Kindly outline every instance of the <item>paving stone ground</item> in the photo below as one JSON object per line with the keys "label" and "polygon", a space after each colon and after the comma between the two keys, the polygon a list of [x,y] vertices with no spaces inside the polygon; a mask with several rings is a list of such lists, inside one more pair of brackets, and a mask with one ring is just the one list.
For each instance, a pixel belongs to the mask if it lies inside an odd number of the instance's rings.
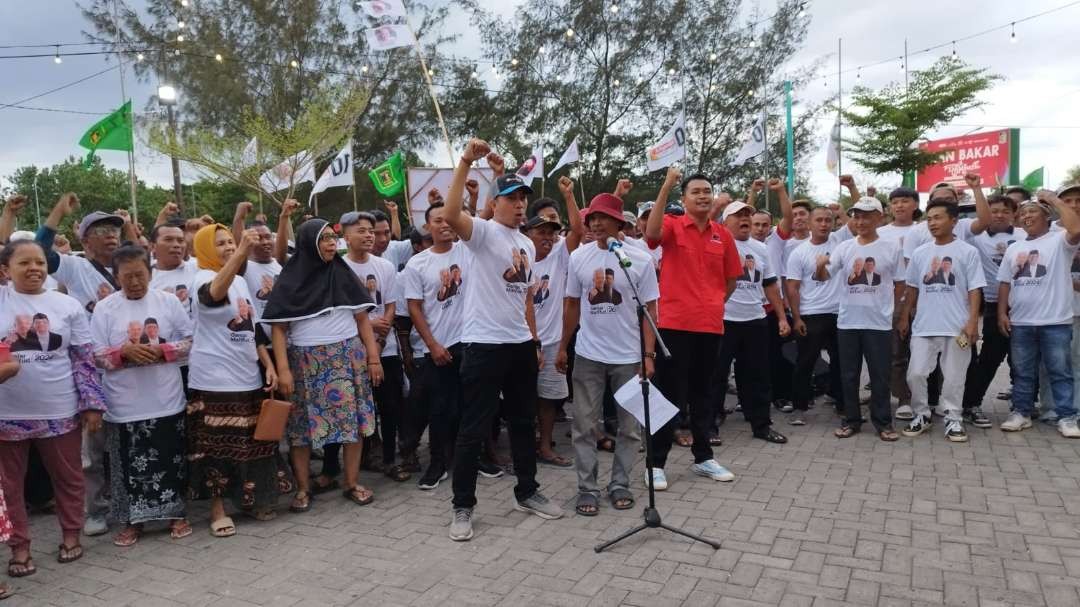
{"label": "paving stone ground", "polygon": [[[546,521],[513,510],[512,478],[480,479],[475,539],[461,544],[448,540],[450,484],[428,493],[365,471],[361,480],[376,491],[375,503],[357,508],[335,494],[322,496],[307,515],[284,514],[265,524],[237,517],[238,536],[216,540],[207,533],[204,506],[193,508],[194,536],[173,543],[164,533],[149,534],[133,549],[114,548],[108,536],[85,539],[86,557],[72,565],[55,564],[58,535],[53,517],[35,516],[33,523],[38,575],[11,581],[18,594],[3,605],[134,605],[296,606],[351,605],[693,605],[815,607],[842,605],[893,607],[928,605],[1078,607],[1080,595],[1080,441],[1067,441],[1045,424],[1018,434],[969,428],[970,443],[953,445],[943,439],[941,424],[924,436],[884,444],[871,431],[842,442],[831,436],[836,423],[828,406],[818,405],[803,428],[788,427],[784,413],[773,418],[792,441],[780,447],[751,438],[747,424],[733,416],[723,428],[717,458],[739,476],[727,485],[691,475],[689,450],[675,447],[667,470],[672,487],[657,497],[665,522],[721,541],[720,551],[651,529],[599,555],[592,546],[640,522],[640,508],[618,514],[604,501],[599,516]],[[539,478],[547,495],[571,508],[576,489],[574,471],[542,467]],[[986,400],[996,423],[1005,418],[1007,404],[992,397],[1005,383],[1000,375]],[[569,452],[563,423],[557,429],[561,452]],[[610,467],[610,455],[603,455],[602,470]],[[641,505],[646,492],[635,486]],[[633,476],[640,483],[640,460]]]}

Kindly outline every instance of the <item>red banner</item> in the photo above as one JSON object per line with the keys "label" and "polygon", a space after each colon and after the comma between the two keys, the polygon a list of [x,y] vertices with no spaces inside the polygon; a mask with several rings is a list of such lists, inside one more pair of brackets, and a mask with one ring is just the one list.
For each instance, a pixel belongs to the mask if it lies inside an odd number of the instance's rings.
{"label": "red banner", "polygon": [[924,150],[941,154],[940,163],[928,167],[918,174],[916,183],[918,192],[928,192],[936,183],[945,182],[958,188],[965,188],[964,175],[970,171],[979,174],[985,186],[995,186],[1008,182],[1011,157],[1010,128],[996,131],[986,132],[927,142],[919,146]]}

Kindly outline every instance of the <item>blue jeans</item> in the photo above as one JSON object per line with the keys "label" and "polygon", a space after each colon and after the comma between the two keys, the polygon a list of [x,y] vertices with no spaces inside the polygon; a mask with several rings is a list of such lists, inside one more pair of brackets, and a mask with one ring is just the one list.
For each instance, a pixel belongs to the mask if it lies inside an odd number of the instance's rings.
{"label": "blue jeans", "polygon": [[1041,362],[1046,370],[1055,402],[1055,410],[1059,419],[1074,418],[1077,413],[1073,398],[1074,391],[1071,352],[1072,330],[1071,324],[1042,326],[1021,326],[1013,325],[1010,344],[1013,367],[1013,407],[1016,412],[1029,417],[1034,409],[1034,398],[1037,387],[1037,372]]}

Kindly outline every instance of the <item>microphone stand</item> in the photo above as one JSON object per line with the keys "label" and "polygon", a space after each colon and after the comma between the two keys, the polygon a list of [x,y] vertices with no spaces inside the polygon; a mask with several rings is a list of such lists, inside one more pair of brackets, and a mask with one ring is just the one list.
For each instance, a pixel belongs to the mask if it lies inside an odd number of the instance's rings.
{"label": "microphone stand", "polygon": [[[609,541],[596,545],[594,551],[599,553],[617,543],[649,528],[660,528],[708,545],[715,550],[720,549],[721,544],[664,523],[656,507],[654,483],[649,464],[652,460],[652,439],[649,398],[651,385],[648,378],[639,376],[644,406],[644,424],[646,455],[646,475],[648,482],[648,503],[643,512],[644,522]],[[624,261],[620,259],[620,266],[625,276],[632,296],[636,304],[638,320],[641,369],[645,369],[646,353],[643,326],[646,322],[655,336],[658,355],[668,359],[671,355],[645,305],[640,298],[635,284],[629,273],[629,260]],[[613,253],[622,244],[613,239],[607,249]]]}

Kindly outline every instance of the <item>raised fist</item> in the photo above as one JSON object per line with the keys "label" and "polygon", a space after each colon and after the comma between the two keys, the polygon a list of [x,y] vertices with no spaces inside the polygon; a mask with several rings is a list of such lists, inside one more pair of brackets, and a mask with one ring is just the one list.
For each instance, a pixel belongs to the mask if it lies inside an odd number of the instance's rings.
{"label": "raised fist", "polygon": [[633,184],[629,179],[619,179],[616,186],[615,191],[613,192],[616,197],[623,198],[631,191]]}
{"label": "raised fist", "polygon": [[564,175],[559,178],[558,183],[558,187],[564,198],[568,197],[573,195],[574,185],[574,181],[569,177]]}
{"label": "raised fist", "polygon": [[488,155],[491,151],[490,146],[484,141],[473,137],[468,143],[463,153],[462,158],[470,164]]}
{"label": "raised fist", "polygon": [[479,185],[476,179],[470,179],[466,181],[465,188],[471,199],[476,199],[479,195]]}
{"label": "raised fist", "polygon": [[114,211],[114,215],[118,216],[123,218],[125,224],[131,224],[131,219],[130,215],[128,211],[124,209],[118,209]]}
{"label": "raised fist", "polygon": [[393,201],[389,200],[384,200],[383,203],[388,212],[392,216],[397,214],[398,208],[397,204]]}
{"label": "raised fist", "polygon": [[237,243],[237,250],[246,252],[259,243],[259,238],[256,232],[252,229],[248,229],[243,232],[239,243]]}
{"label": "raised fist", "polygon": [[766,180],[758,178],[754,180],[751,185],[752,191],[757,192],[762,192],[766,185]]}
{"label": "raised fist", "polygon": [[297,200],[293,199],[286,199],[282,205],[281,216],[284,217],[289,217],[296,211],[300,208],[300,204]]}
{"label": "raised fist", "polygon": [[26,205],[28,201],[26,196],[16,194],[7,199],[4,209],[14,214],[19,213]]}
{"label": "raised fist", "polygon": [[55,208],[60,210],[65,215],[69,215],[78,210],[80,202],[76,194],[68,191],[60,196],[56,204]]}
{"label": "raised fist", "polygon": [[975,189],[981,187],[981,176],[976,173],[968,172],[964,177],[965,182],[970,188]]}
{"label": "raised fist", "polygon": [[181,212],[178,206],[175,202],[170,201],[165,204],[162,209],[159,215],[167,217],[170,216],[177,215]]}
{"label": "raised fist", "polygon": [[769,189],[776,192],[783,190],[785,186],[783,181],[778,178],[770,178],[767,183]]}
{"label": "raised fist", "polygon": [[846,174],[840,176],[839,179],[840,185],[846,187],[854,187],[855,183],[853,176]]}
{"label": "raised fist", "polygon": [[676,166],[668,167],[667,172],[665,178],[665,185],[672,187],[676,184],[681,180],[682,174],[680,170]]}
{"label": "raised fist", "polygon": [[489,152],[486,157],[487,162],[490,168],[492,168],[496,177],[505,174],[505,158],[494,152]]}
{"label": "raised fist", "polygon": [[442,202],[443,198],[441,194],[437,188],[432,188],[428,191],[427,196],[428,204],[431,205],[437,202]]}
{"label": "raised fist", "polygon": [[236,217],[243,218],[247,216],[254,208],[253,203],[247,201],[243,201],[238,204],[236,210]]}

